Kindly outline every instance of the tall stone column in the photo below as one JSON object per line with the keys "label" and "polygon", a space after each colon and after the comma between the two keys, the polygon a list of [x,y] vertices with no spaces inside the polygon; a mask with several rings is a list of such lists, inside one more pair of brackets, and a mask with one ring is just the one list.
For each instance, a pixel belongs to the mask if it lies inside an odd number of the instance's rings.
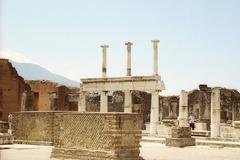
{"label": "tall stone column", "polygon": [[128,90],[128,91],[123,92],[125,93],[124,102],[124,112],[127,113],[132,113],[132,95],[131,91]]}
{"label": "tall stone column", "polygon": [[210,126],[211,130],[211,137],[219,137],[220,135],[220,88],[218,87],[212,89],[211,98],[211,128]]}
{"label": "tall stone column", "polygon": [[154,91],[152,92],[151,101],[151,110],[150,125],[150,134],[152,135],[156,135],[157,133],[157,126],[159,122],[159,91]]}
{"label": "tall stone column", "polygon": [[124,44],[127,46],[127,74],[125,75],[130,76],[131,76],[131,46],[134,44],[130,42],[128,42]]}
{"label": "tall stone column", "polygon": [[157,40],[152,40],[153,46],[153,75],[158,75],[158,43],[161,41]]}
{"label": "tall stone column", "polygon": [[180,94],[180,98],[179,113],[179,127],[189,127],[188,118],[188,92],[187,92],[183,90],[182,90]]}
{"label": "tall stone column", "polygon": [[102,78],[106,78],[107,74],[107,70],[106,66],[107,64],[107,60],[106,56],[107,48],[110,46],[106,45],[101,45],[102,51]]}
{"label": "tall stone column", "polygon": [[85,112],[86,110],[86,92],[84,91],[80,91],[79,97],[78,108],[78,112]]}
{"label": "tall stone column", "polygon": [[109,92],[105,91],[102,91],[100,97],[100,112],[108,112],[108,94],[107,93]]}

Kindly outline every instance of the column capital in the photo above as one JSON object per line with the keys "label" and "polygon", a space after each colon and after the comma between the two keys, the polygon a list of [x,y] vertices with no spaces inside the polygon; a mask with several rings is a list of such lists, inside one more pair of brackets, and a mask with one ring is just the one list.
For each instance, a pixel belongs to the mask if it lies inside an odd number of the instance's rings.
{"label": "column capital", "polygon": [[131,42],[126,42],[125,45],[130,46],[134,44]]}
{"label": "column capital", "polygon": [[104,44],[100,46],[101,48],[106,49],[104,48],[109,48],[109,46],[105,44]]}
{"label": "column capital", "polygon": [[211,89],[213,90],[211,91],[218,91],[222,88],[220,87],[215,87]]}
{"label": "column capital", "polygon": [[160,40],[155,39],[150,41],[153,43],[156,44],[160,42]]}
{"label": "column capital", "polygon": [[160,91],[161,90],[154,90],[150,92],[152,93],[150,94],[154,94],[159,95]]}

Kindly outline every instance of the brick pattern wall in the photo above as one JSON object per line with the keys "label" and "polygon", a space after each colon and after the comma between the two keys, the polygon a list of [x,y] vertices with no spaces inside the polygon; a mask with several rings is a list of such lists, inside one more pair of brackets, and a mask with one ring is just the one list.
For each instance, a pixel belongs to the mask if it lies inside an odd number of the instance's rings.
{"label": "brick pattern wall", "polygon": [[53,141],[53,130],[54,114],[57,112],[16,112],[14,113],[13,114],[13,131],[14,139],[19,143],[38,144],[46,144],[44,143],[51,144]]}
{"label": "brick pattern wall", "polygon": [[52,154],[52,158],[65,158],[87,160],[91,159],[112,160],[129,159],[135,160],[140,159],[139,155],[139,151],[141,135],[141,129],[142,121],[140,115],[136,114],[112,113],[59,113],[61,114],[56,114],[54,130],[55,132],[54,144],[55,148],[53,150]]}

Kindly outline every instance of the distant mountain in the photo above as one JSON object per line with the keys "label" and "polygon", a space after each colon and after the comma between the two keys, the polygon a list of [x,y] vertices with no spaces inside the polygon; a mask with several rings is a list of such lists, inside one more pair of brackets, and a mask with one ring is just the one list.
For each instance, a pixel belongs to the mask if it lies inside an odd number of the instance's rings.
{"label": "distant mountain", "polygon": [[80,83],[76,81],[71,80],[62,76],[55,74],[40,66],[35,64],[29,63],[21,63],[13,61],[11,61],[12,64],[16,69],[19,75],[23,77],[26,80],[47,80],[55,82],[68,86],[75,87],[79,87]]}

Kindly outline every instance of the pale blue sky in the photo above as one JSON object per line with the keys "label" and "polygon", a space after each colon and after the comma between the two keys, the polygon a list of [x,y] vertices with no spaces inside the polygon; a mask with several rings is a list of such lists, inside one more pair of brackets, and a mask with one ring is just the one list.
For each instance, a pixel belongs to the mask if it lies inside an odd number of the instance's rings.
{"label": "pale blue sky", "polygon": [[166,86],[166,90],[163,94],[178,94],[181,89],[191,90],[197,87],[199,83],[206,83],[212,86],[221,86],[232,88],[240,89],[240,1],[236,0],[147,0],[45,0],[2,0],[2,30],[3,48],[13,51],[21,53],[35,62],[46,67],[54,72],[68,77],[77,80],[82,77],[101,77],[101,50],[100,45],[106,43],[110,46],[108,50],[108,76],[124,76],[126,71],[126,48],[124,44],[127,40],[134,42],[132,54],[132,75],[152,75],[152,48],[151,39],[158,39],[161,41],[159,45],[159,73],[164,81]]}

